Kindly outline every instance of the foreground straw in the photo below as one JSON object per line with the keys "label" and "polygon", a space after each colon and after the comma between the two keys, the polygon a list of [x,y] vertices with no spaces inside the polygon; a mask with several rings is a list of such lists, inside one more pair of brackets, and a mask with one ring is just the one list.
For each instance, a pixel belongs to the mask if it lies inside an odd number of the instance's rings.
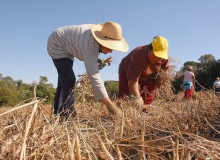
{"label": "foreground straw", "polygon": [[[170,90],[163,93],[163,86],[159,89],[157,97],[148,113],[141,113],[141,108],[134,108],[129,101],[123,102],[116,99],[113,100],[116,105],[119,101],[123,110],[123,117],[119,118],[109,115],[108,110],[98,102],[94,102],[92,90],[86,75],[83,75],[79,82],[79,88],[76,89],[80,95],[76,101],[75,105],[78,115],[77,119],[69,119],[65,121],[59,116],[53,117],[52,106],[44,106],[43,101],[37,100],[35,96],[33,101],[16,107],[0,114],[0,159],[72,159],[83,160],[87,159],[91,160],[106,159],[129,159],[134,160],[139,159],[164,160],[173,159],[177,160],[200,159],[220,159],[220,144],[219,140],[220,134],[220,128],[219,124],[220,116],[219,111],[220,107],[218,98],[209,92],[198,92],[194,94],[196,97],[192,102],[184,101],[182,92],[176,95],[172,94]],[[168,85],[165,89],[170,89]]]}
{"label": "foreground straw", "polygon": [[[80,120],[59,121],[59,119],[51,119],[50,106],[44,106],[41,104],[35,103],[33,108],[26,110],[20,107],[12,112],[8,112],[1,117],[7,117],[10,124],[0,128],[1,146],[0,159],[7,159],[13,157],[19,159],[102,159],[178,159],[183,160],[191,158],[204,159],[220,159],[219,127],[218,123],[219,119],[218,112],[218,101],[214,99],[212,101],[206,100],[201,106],[201,101],[188,104],[187,108],[193,108],[193,113],[188,115],[186,110],[181,111],[176,102],[171,103],[167,105],[160,106],[160,101],[155,102],[156,107],[150,113],[138,115],[138,111],[128,104],[124,104],[124,117],[120,119],[108,115],[107,110],[97,117],[98,109],[87,110],[89,106],[76,105],[77,110],[80,114]],[[200,96],[205,98],[206,94],[200,93]],[[185,102],[178,102],[185,106]],[[193,107],[199,105],[199,109],[195,108]],[[29,106],[33,106],[31,102]],[[212,108],[208,107],[212,104]],[[200,117],[199,122],[197,117]]]}

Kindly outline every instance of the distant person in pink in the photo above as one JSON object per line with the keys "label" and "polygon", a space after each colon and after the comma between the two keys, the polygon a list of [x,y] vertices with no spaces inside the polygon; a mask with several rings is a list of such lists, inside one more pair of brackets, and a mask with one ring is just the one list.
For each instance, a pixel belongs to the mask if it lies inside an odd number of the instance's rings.
{"label": "distant person in pink", "polygon": [[184,77],[183,83],[185,90],[184,98],[187,99],[192,99],[193,83],[194,81],[195,83],[195,76],[193,72],[192,73],[193,68],[192,67],[188,67],[187,71],[186,71],[183,73]]}

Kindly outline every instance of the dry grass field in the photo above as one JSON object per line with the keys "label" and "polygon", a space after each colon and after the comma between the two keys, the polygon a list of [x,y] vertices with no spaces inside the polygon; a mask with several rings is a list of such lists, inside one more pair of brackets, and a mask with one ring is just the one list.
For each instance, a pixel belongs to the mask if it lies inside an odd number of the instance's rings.
{"label": "dry grass field", "polygon": [[[133,159],[172,160],[184,160],[195,159],[199,160],[212,159],[220,159],[220,118],[219,111],[220,105],[218,97],[209,92],[200,92],[194,93],[193,101],[189,102],[183,100],[183,93],[171,96],[171,98],[165,98],[161,100],[155,100],[151,108],[148,113],[141,113],[141,109],[131,106],[130,101],[124,102],[120,102],[124,114],[122,118],[114,117],[108,114],[107,109],[99,103],[83,102],[76,102],[75,106],[79,116],[75,119],[62,120],[59,116],[55,118],[52,113],[52,106],[44,106],[41,100],[36,99],[26,103],[22,103],[15,107],[11,108],[0,108],[0,159],[93,159],[121,159]],[[119,100],[113,99],[114,103],[118,104]]]}
{"label": "dry grass field", "polygon": [[193,101],[186,101],[183,97],[183,91],[177,94],[173,94],[170,83],[171,77],[167,77],[161,73],[159,78],[157,78],[158,86],[155,100],[147,113],[143,113],[141,108],[137,108],[131,105],[131,101],[121,101],[112,97],[112,101],[122,109],[123,113],[123,117],[114,117],[109,114],[107,108],[100,103],[93,101],[94,96],[88,79],[85,74],[81,76],[80,80],[77,82],[75,90],[79,95],[74,104],[78,114],[76,119],[70,118],[66,120],[59,116],[54,117],[52,109],[52,105],[45,106],[42,99],[38,99],[35,95],[32,100],[28,100],[19,104],[13,108],[5,107],[0,108],[0,159],[41,160],[51,159],[74,160],[111,160],[115,159],[122,160],[189,160],[193,159],[198,160],[215,160],[220,159],[220,99],[211,91],[206,91],[194,92]]}

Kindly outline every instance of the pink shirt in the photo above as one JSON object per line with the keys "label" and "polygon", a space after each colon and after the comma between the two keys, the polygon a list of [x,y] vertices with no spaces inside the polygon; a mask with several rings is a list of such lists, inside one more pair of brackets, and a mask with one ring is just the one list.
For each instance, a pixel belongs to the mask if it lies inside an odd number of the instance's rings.
{"label": "pink shirt", "polygon": [[184,74],[184,81],[188,81],[192,82],[192,81],[194,74],[193,72],[189,71],[185,71]]}

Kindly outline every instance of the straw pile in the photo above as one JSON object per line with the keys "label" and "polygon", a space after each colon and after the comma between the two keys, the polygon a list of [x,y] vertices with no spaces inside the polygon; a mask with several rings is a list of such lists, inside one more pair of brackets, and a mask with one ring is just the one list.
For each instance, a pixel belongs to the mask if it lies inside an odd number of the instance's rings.
{"label": "straw pile", "polygon": [[44,106],[43,101],[35,97],[31,102],[19,105],[9,110],[0,112],[0,119],[1,123],[0,130],[0,159],[75,159],[79,160],[94,159],[112,160],[114,159],[143,160],[147,159],[156,160],[166,160],[211,159],[220,159],[220,126],[219,122],[220,118],[219,111],[220,106],[218,97],[211,92],[197,92],[193,101],[189,102],[182,99],[183,91],[177,95],[171,94],[169,96],[176,101],[168,101],[165,99],[157,99],[148,113],[141,113],[141,109],[132,107],[130,101],[123,102],[113,98],[114,104],[120,103],[124,114],[122,118],[112,117],[107,111],[106,107],[99,103],[92,100],[93,95],[87,78],[83,75],[78,84],[78,91],[82,96],[79,95],[75,105],[78,115],[77,119],[69,119],[65,121],[60,117],[54,117],[52,114],[52,106]]}

